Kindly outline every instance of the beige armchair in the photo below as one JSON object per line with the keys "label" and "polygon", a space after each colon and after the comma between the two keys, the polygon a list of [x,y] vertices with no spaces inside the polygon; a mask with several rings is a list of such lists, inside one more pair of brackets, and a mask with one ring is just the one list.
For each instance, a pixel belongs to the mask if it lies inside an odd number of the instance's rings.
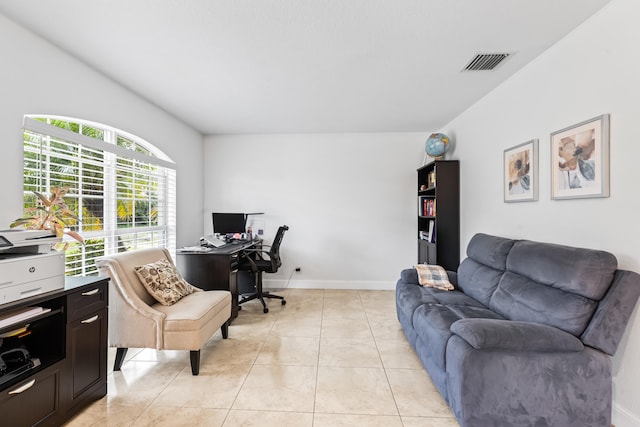
{"label": "beige armchair", "polygon": [[117,348],[114,370],[119,372],[128,348],[153,348],[159,350],[189,350],[192,374],[199,375],[200,350],[219,327],[224,338],[228,338],[228,324],[231,314],[231,293],[223,290],[204,291],[199,290],[182,298],[175,304],[168,306],[162,305],[154,299],[140,281],[134,269],[137,266],[148,264],[165,259],[173,263],[169,252],[162,248],[153,248],[126,252],[100,258],[95,261],[100,273],[111,278],[111,288],[109,294],[109,345]]}

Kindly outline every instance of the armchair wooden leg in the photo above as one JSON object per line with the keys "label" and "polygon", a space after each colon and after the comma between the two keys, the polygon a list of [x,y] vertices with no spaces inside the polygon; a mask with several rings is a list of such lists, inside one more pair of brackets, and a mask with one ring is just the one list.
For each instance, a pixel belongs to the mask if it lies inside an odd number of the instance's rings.
{"label": "armchair wooden leg", "polygon": [[221,326],[221,331],[223,339],[227,339],[228,337],[229,320]]}
{"label": "armchair wooden leg", "polygon": [[113,371],[120,371],[126,355],[128,348],[117,348],[116,353],[114,365]]}
{"label": "armchair wooden leg", "polygon": [[200,350],[196,350],[198,351],[190,351],[190,359],[191,365],[192,375],[196,376],[199,374],[200,360]]}

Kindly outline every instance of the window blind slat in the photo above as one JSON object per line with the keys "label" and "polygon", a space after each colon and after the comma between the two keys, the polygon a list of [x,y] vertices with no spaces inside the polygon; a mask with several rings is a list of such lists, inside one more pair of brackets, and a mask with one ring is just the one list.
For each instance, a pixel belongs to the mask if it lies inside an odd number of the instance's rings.
{"label": "window blind slat", "polygon": [[[99,136],[99,140],[30,118],[25,118],[24,145],[24,181],[25,205],[36,202],[31,191],[46,192],[55,185],[69,188],[65,198],[70,209],[76,213],[82,221],[70,227],[84,237],[85,243],[84,247],[66,235],[64,239],[71,244],[66,254],[66,271],[68,275],[96,273],[94,259],[99,256],[115,253],[127,249],[155,246],[166,247],[175,254],[175,171],[173,163],[150,156],[148,150],[142,148],[129,136],[125,140],[110,129],[88,128],[86,133]],[[110,141],[117,141],[128,148],[119,147]],[[75,126],[81,132],[85,132],[84,128]]]}

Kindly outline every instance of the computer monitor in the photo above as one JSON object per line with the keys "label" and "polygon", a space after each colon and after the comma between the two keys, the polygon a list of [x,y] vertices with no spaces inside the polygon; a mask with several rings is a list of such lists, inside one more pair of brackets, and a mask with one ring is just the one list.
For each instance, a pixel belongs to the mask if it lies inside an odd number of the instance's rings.
{"label": "computer monitor", "polygon": [[246,230],[246,215],[243,213],[212,213],[213,227],[213,232],[216,234],[226,235],[227,234],[244,233]]}

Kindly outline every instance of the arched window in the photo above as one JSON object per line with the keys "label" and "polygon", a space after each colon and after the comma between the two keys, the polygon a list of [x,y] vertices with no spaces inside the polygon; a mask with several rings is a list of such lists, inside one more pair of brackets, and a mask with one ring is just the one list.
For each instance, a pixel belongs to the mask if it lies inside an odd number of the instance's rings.
{"label": "arched window", "polygon": [[176,198],[175,194],[176,182],[175,164],[165,155],[151,144],[135,136],[108,126],[74,118],[41,116],[24,116],[24,208],[36,205],[35,191],[47,194],[52,188],[59,187],[66,189],[65,203],[81,220],[70,228],[85,238],[84,246],[69,238],[70,246],[66,253],[66,275],[94,275],[97,271],[94,261],[97,257],[144,247],[166,247],[173,253],[175,249]]}

